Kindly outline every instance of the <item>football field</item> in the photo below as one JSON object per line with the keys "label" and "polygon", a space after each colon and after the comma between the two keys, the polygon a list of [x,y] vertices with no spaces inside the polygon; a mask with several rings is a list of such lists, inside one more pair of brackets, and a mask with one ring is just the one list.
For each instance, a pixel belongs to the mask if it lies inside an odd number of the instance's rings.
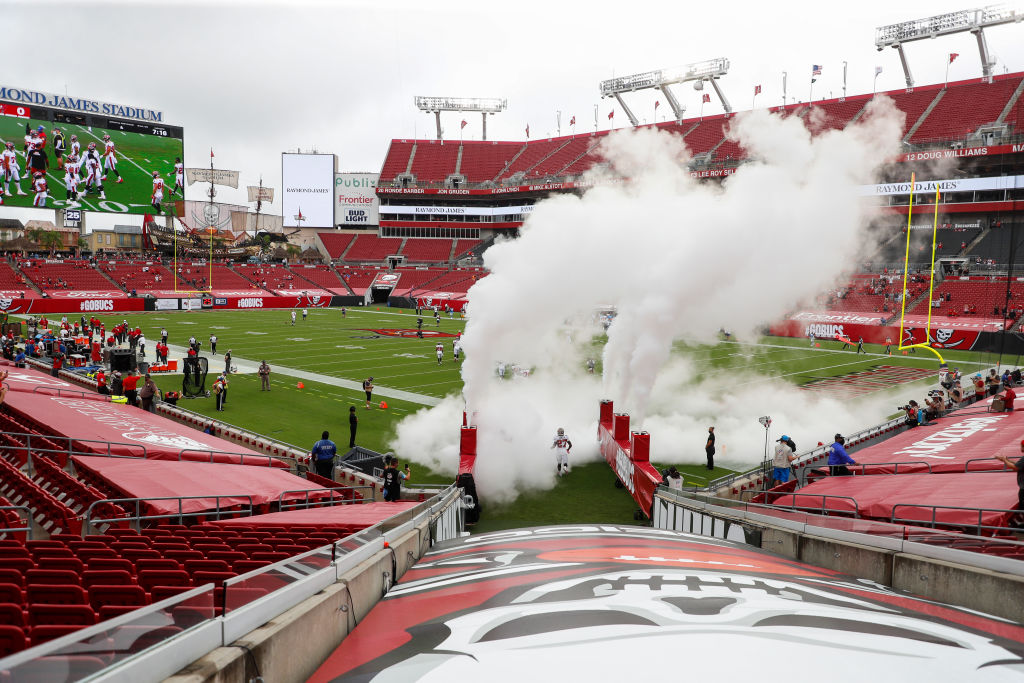
{"label": "football field", "polygon": [[[258,377],[250,372],[232,375],[225,412],[215,412],[214,397],[182,400],[180,406],[306,449],[327,429],[343,451],[347,448],[349,407],[355,405],[359,421],[357,444],[386,453],[399,420],[461,391],[460,364],[452,358],[452,341],[466,323],[443,315],[438,327],[432,317],[424,316],[424,339],[415,337],[417,316],[410,310],[351,308],[343,318],[340,309],[308,309],[308,318],[291,325],[290,310],[175,312],[101,316],[109,328],[123,319],[144,329],[150,361],[162,327],[168,329],[170,345],[186,346],[191,335],[201,342],[212,375],[223,369],[223,353],[231,349],[234,364],[245,368],[266,359],[272,369],[272,391],[261,393]],[[884,355],[882,347],[868,345],[866,355],[843,349],[840,342],[822,342],[813,348],[807,340],[770,337],[748,345],[726,340],[712,345],[676,344],[675,354],[686,355],[697,370],[694,382],[703,382],[725,371],[745,387],[781,379],[808,391],[852,399],[901,388],[901,396],[922,398],[937,380],[938,360],[931,353]],[[557,480],[554,489],[523,494],[514,504],[490,508],[478,528],[489,529],[578,520],[632,523],[633,503],[624,491],[610,487],[614,477],[602,461],[575,466],[573,476]],[[967,375],[994,366],[996,356],[966,352],[946,352],[946,360]],[[689,485],[699,485],[730,472],[720,467],[710,473],[700,465],[678,466]],[[452,474],[434,472],[414,461],[414,482],[449,483]],[[372,409],[366,409],[360,383],[372,375],[376,389]],[[181,389],[181,375],[160,375],[155,378],[162,391]],[[218,353],[214,358],[209,352],[211,333],[218,336]],[[434,349],[439,340],[444,346],[444,361],[438,365]],[[597,338],[592,356],[599,358],[603,338]],[[1012,366],[1018,359],[1003,359]],[[389,392],[403,398],[384,397]],[[451,424],[454,435],[460,424]]]}
{"label": "football field", "polygon": [[[95,143],[100,154],[104,151],[103,134],[109,134],[116,146],[117,168],[125,182],[118,184],[114,173],[109,173],[103,183],[106,199],[99,199],[98,192],[83,197],[79,202],[84,210],[118,213],[151,213],[152,171],[158,171],[166,183],[164,212],[171,211],[173,197],[170,193],[174,186],[173,170],[176,156],[183,158],[183,140],[174,138],[61,123],[65,137],[66,153],[70,153],[71,135],[77,135],[84,154],[90,143]],[[4,116],[0,116],[0,144],[10,141],[14,143],[22,173],[21,186],[27,195],[18,195],[12,183],[11,191],[16,194],[3,197],[5,206],[33,207],[32,181],[27,172],[23,149],[26,122],[34,129],[42,124],[47,135],[46,151],[49,164],[47,178],[50,199],[45,203],[48,208],[65,206],[64,170],[58,168],[53,149],[52,129],[55,123]]]}

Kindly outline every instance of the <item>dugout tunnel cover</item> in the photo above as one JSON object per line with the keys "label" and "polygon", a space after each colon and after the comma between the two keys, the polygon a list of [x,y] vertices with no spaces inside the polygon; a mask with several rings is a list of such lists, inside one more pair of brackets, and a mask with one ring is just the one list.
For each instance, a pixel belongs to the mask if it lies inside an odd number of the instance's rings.
{"label": "dugout tunnel cover", "polygon": [[[507,530],[439,543],[408,571],[309,679],[315,683],[361,681],[510,681],[539,680],[620,681],[655,675],[666,665],[685,667],[689,678],[714,681],[725,672],[730,680],[827,680],[831,681],[900,680],[956,681],[1001,680],[1024,675],[1024,628],[1019,624],[919,598],[866,581],[777,556],[744,544],[652,528],[583,525]],[[776,667],[773,662],[794,662],[796,667]]]}

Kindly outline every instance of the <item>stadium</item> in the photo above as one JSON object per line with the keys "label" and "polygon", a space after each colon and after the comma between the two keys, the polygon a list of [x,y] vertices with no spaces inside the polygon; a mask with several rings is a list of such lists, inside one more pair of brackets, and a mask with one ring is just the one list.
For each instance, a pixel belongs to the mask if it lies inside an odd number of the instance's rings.
{"label": "stadium", "polygon": [[[381,136],[372,173],[343,170],[342,152],[281,150],[281,182],[246,186],[211,150],[188,156],[184,130],[158,109],[0,84],[0,142],[3,146],[0,260],[0,679],[12,681],[439,681],[470,674],[501,681],[582,675],[602,682],[645,674],[664,656],[695,675],[946,681],[1024,679],[1024,420],[1013,404],[1021,380],[1024,314],[1024,70],[1010,62],[999,74],[986,35],[1020,35],[1023,12],[989,6],[880,26],[874,47],[898,58],[904,88],[846,93],[845,63],[841,97],[813,91],[823,67],[811,65],[809,95],[765,106],[755,85],[751,108],[734,108],[729,58],[602,79],[591,132],[559,111],[555,135],[488,140],[510,105],[504,98],[415,96],[414,109],[432,119],[435,136]],[[980,73],[950,79],[950,66],[969,56],[948,52],[945,81],[914,82],[915,44],[959,38],[976,42]],[[71,143],[96,143],[94,168],[77,158]],[[480,114],[480,139],[461,134]]]}

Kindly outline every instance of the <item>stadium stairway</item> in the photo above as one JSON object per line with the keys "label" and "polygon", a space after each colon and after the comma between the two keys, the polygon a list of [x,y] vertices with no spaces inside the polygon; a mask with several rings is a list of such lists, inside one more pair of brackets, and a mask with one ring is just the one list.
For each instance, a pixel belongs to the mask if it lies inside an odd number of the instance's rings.
{"label": "stadium stairway", "polygon": [[996,121],[997,124],[1001,124],[1005,123],[1008,116],[1014,109],[1021,96],[1024,91],[1024,79],[1022,79],[1015,90],[1011,95]]}
{"label": "stadium stairway", "polygon": [[43,292],[20,268],[17,262],[17,259],[10,259],[8,262],[14,273],[20,276],[24,279],[24,286],[36,292],[41,297],[43,296]]}
{"label": "stadium stairway", "polygon": [[119,290],[128,293],[128,290],[117,282],[106,272],[102,269],[94,267],[92,267],[96,270],[107,280],[115,287]]}
{"label": "stadium stairway", "polygon": [[508,173],[509,169],[513,167],[519,158],[527,148],[527,143],[523,143],[523,144],[516,153],[498,173],[492,180],[492,182],[497,182],[499,178],[503,177]]}
{"label": "stadium stairway", "polygon": [[938,91],[934,98],[918,119],[903,137],[902,141],[905,145],[912,138],[941,100],[947,91],[943,89]]}

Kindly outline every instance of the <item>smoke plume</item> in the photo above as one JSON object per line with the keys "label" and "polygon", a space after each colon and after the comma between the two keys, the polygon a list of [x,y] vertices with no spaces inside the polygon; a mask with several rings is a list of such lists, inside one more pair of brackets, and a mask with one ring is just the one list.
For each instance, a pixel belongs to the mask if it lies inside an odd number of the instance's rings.
{"label": "smoke plume", "polygon": [[[463,393],[401,422],[393,447],[402,455],[454,473],[457,463],[458,427],[464,405],[479,428],[476,478],[482,497],[507,501],[522,489],[552,486],[555,462],[549,446],[557,426],[565,427],[574,443],[574,461],[596,457],[597,400],[609,397],[652,435],[652,457],[660,462],[700,462],[706,427],[715,423],[725,465],[748,466],[762,457],[764,433],[755,418],[772,413],[776,426],[804,445],[877,420],[889,412],[876,403],[831,400],[751,370],[702,368],[700,356],[673,356],[676,342],[713,343],[723,327],[744,341],[754,339],[760,327],[779,318],[809,296],[833,286],[855,267],[865,249],[872,207],[858,196],[858,186],[873,182],[880,166],[897,153],[904,115],[886,98],[876,98],[854,126],[812,136],[798,116],[783,118],[761,110],[735,117],[727,135],[742,144],[751,159],[720,184],[695,180],[685,167],[688,153],[681,137],[647,128],[611,134],[602,146],[605,162],[594,173],[595,185],[581,196],[559,195],[538,203],[516,239],[497,243],[483,255],[490,274],[469,291],[469,318],[464,336]],[[595,313],[609,306],[618,311],[603,346],[595,339],[604,333]],[[518,366],[525,375],[498,380],[494,369],[499,362]],[[599,360],[600,375],[586,373],[586,358]],[[724,345],[709,353],[742,353],[740,345]]]}

